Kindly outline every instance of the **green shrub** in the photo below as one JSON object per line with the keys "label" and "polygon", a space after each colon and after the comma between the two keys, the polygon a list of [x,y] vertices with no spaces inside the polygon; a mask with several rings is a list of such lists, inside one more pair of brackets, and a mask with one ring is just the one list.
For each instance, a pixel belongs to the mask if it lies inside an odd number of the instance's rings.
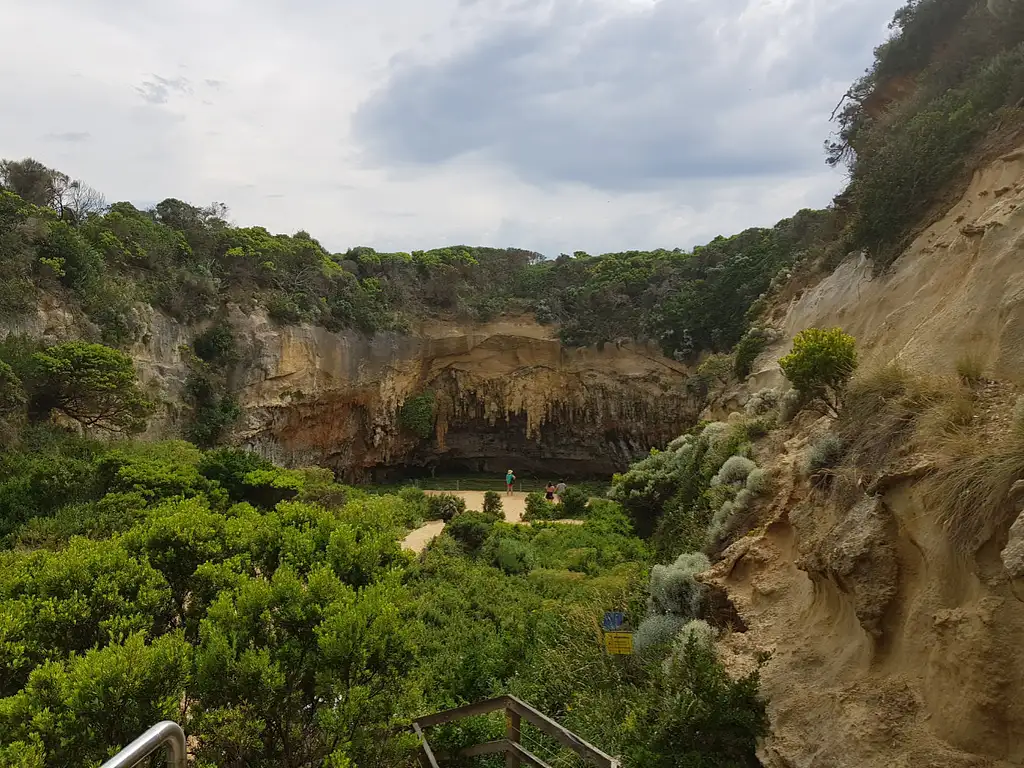
{"label": "green shrub", "polygon": [[765,329],[757,328],[751,328],[743,337],[735,347],[733,355],[734,359],[734,373],[738,379],[742,381],[748,377],[752,371],[753,364],[757,357],[767,348],[769,341],[768,333]]}
{"label": "green shrub", "polygon": [[812,328],[799,333],[794,339],[792,352],[779,361],[780,368],[797,391],[806,399],[818,402],[832,415],[837,415],[843,393],[857,366],[856,344],[854,338],[838,328],[827,330]]}
{"label": "green shrub", "polygon": [[545,495],[539,492],[532,492],[527,495],[525,501],[525,512],[522,519],[526,522],[548,520],[553,519],[554,515],[554,505],[546,499]]}
{"label": "green shrub", "polygon": [[466,502],[462,497],[451,494],[444,493],[426,495],[427,511],[427,520],[441,520],[447,522],[451,521],[454,517],[466,511]]}
{"label": "green shrub", "polygon": [[494,491],[486,491],[484,495],[483,508],[483,513],[496,520],[504,520],[503,504],[501,494]]}
{"label": "green shrub", "polygon": [[493,563],[497,567],[506,573],[512,575],[523,575],[528,573],[533,569],[535,561],[535,553],[533,549],[528,543],[512,538],[501,538],[497,543]]}
{"label": "green shrub", "polygon": [[748,477],[756,468],[756,464],[751,460],[745,457],[739,456],[732,456],[724,463],[711,482],[712,486],[735,484],[741,484],[745,482]]}
{"label": "green shrub", "polygon": [[414,486],[408,486],[403,488],[399,491],[398,495],[402,500],[410,509],[411,516],[421,521],[429,518],[428,495],[421,489]]}
{"label": "green shrub", "polygon": [[238,361],[239,357],[233,332],[229,324],[221,322],[212,326],[196,338],[193,343],[194,352],[201,360],[218,368],[228,367]]}
{"label": "green shrub", "polygon": [[186,398],[191,402],[193,409],[190,422],[186,430],[187,438],[201,447],[209,448],[218,444],[225,433],[231,428],[241,415],[241,409],[234,395],[223,390],[215,378],[200,371],[194,371],[186,381]]}
{"label": "green shrub", "polygon": [[769,413],[775,410],[779,405],[780,399],[780,395],[777,389],[769,388],[753,393],[744,408],[746,415],[753,417],[761,416]]}
{"label": "green shrub", "polygon": [[840,437],[832,433],[827,433],[814,442],[808,454],[807,463],[807,470],[809,474],[814,475],[837,466],[842,460],[844,453],[844,446]]}
{"label": "green shrub", "polygon": [[427,439],[434,433],[435,413],[436,407],[435,396],[433,392],[427,392],[407,399],[399,411],[399,422],[401,426],[421,439]]}
{"label": "green shrub", "polygon": [[652,568],[649,588],[651,613],[655,615],[671,614],[686,618],[696,618],[699,612],[701,603],[707,588],[696,580],[696,575],[710,569],[710,562],[706,556],[701,553],[683,553],[669,566],[657,565]]}
{"label": "green shrub", "polygon": [[587,514],[588,509],[589,495],[582,489],[570,486],[566,488],[564,493],[561,496],[561,502],[560,507],[557,511],[558,516],[568,519],[579,519],[584,518]]}
{"label": "green shrub", "polygon": [[75,341],[54,346],[34,355],[36,382],[33,393],[32,409],[40,417],[48,417],[51,411],[57,411],[87,427],[95,427],[112,432],[135,433],[145,429],[147,417],[154,411],[154,404],[147,400],[139,388],[132,359],[120,351],[101,345]]}
{"label": "green shrub", "polygon": [[734,361],[731,355],[718,353],[710,356],[697,368],[697,375],[711,381],[716,381],[723,385],[729,384],[734,368]]}
{"label": "green shrub", "polygon": [[634,650],[638,653],[643,653],[654,650],[665,650],[673,644],[677,635],[687,623],[687,618],[671,614],[650,615],[641,622],[634,636]]}
{"label": "green shrub", "polygon": [[590,574],[596,574],[599,570],[600,564],[598,550],[592,547],[582,547],[568,550],[565,554],[565,566],[568,571]]}
{"label": "green shrub", "polygon": [[24,418],[27,399],[26,393],[21,380],[7,363],[0,359],[0,447],[13,440]]}
{"label": "green shrub", "polygon": [[482,512],[466,511],[456,515],[444,530],[463,546],[468,553],[474,553],[478,552],[492,531],[495,523],[494,519]]}
{"label": "green shrub", "polygon": [[273,464],[254,452],[236,448],[220,448],[204,452],[198,463],[198,471],[204,477],[219,484],[228,494],[230,501],[235,503],[247,500],[250,489],[246,479],[252,472],[269,470],[273,468]]}

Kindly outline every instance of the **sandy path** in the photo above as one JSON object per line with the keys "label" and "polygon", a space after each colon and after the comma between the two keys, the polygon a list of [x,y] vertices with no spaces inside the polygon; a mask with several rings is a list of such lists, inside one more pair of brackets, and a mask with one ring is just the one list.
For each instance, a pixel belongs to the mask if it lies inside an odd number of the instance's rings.
{"label": "sandy path", "polygon": [[[403,547],[417,553],[422,552],[430,542],[444,530],[445,523],[441,521],[431,521],[409,534],[403,541]],[[515,493],[512,497],[502,493],[503,510],[506,522],[516,524],[521,523],[525,510],[526,493]],[[428,495],[448,493],[461,497],[466,501],[467,509],[476,510],[481,510],[483,506],[484,491],[453,491],[426,491]],[[582,524],[582,520],[563,520],[561,521],[550,521],[568,524]]]}
{"label": "sandy path", "polygon": [[417,553],[422,552],[430,542],[444,530],[445,523],[439,520],[437,521],[431,521],[419,528],[411,532],[403,541],[403,548],[410,550]]}

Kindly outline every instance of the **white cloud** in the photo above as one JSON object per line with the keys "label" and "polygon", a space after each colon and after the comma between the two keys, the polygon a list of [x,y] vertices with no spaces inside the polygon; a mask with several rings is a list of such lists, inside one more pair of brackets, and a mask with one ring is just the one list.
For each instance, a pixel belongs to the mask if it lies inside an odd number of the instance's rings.
{"label": "white cloud", "polygon": [[274,231],[308,230],[334,250],[357,244],[407,250],[456,242],[523,246],[548,252],[686,246],[749,226],[769,224],[805,205],[824,205],[842,181],[820,163],[829,110],[866,64],[899,0],[722,0],[717,5],[689,0],[384,0],[208,1],[100,0],[0,0],[5,26],[5,55],[0,61],[0,94],[7,118],[0,125],[0,156],[37,158],[89,182],[113,199],[149,202],[172,196],[200,203],[224,200],[238,224],[262,224]]}

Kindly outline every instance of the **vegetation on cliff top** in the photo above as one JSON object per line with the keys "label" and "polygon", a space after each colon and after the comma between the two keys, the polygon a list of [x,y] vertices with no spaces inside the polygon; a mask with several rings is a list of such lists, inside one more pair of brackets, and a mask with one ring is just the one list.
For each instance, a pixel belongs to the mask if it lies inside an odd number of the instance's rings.
{"label": "vegetation on cliff top", "polygon": [[852,249],[865,249],[880,266],[888,265],[899,255],[917,226],[939,200],[948,184],[965,177],[967,159],[994,133],[994,147],[999,150],[1001,135],[1019,141],[1019,130],[1024,120],[1024,5],[1018,2],[985,2],[978,0],[911,0],[893,17],[891,38],[876,49],[874,64],[850,89],[837,110],[837,134],[826,145],[830,164],[849,166],[850,186],[837,200],[847,226],[835,250],[840,257]]}
{"label": "vegetation on cliff top", "polygon": [[829,214],[806,210],[770,229],[753,229],[694,249],[593,255],[578,253],[547,260],[530,251],[459,246],[408,253],[379,253],[363,246],[332,254],[306,232],[274,236],[263,228],[230,226],[225,206],[196,207],[170,198],[145,211],[125,202],[76,208],[52,190],[62,175],[30,159],[4,162],[0,203],[0,311],[13,317],[33,310],[41,290],[67,296],[96,327],[98,340],[122,346],[145,333],[145,322],[135,305],[150,303],[185,323],[214,317],[228,301],[249,309],[259,304],[281,323],[311,322],[334,330],[349,329],[370,332],[404,329],[416,317],[435,315],[487,321],[503,313],[534,313],[541,322],[559,324],[566,344],[583,345],[623,339],[653,340],[681,360],[708,350],[724,351],[738,342],[748,327],[747,311],[802,254],[819,247],[831,236]]}

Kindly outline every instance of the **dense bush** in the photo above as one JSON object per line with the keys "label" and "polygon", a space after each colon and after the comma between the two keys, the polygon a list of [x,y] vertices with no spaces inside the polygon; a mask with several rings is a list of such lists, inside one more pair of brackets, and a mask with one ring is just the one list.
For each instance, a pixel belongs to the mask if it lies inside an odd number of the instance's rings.
{"label": "dense bush", "polygon": [[557,510],[558,516],[567,519],[579,519],[585,517],[588,511],[589,495],[583,490],[579,488],[570,486],[566,488],[564,493],[561,496],[561,503]]}
{"label": "dense bush", "polygon": [[734,373],[738,379],[743,380],[750,375],[754,361],[768,345],[769,341],[768,331],[762,328],[751,328],[737,343],[733,353],[734,363]]}
{"label": "dense bush", "polygon": [[434,432],[435,412],[435,396],[433,392],[428,392],[407,399],[399,411],[399,422],[403,428],[411,432],[421,439],[426,439],[432,436]]}
{"label": "dense bush", "polygon": [[35,375],[31,408],[38,416],[45,417],[55,410],[87,427],[93,427],[112,432],[139,432],[145,428],[146,419],[155,409],[139,389],[133,362],[126,354],[102,345],[79,342],[67,342],[36,353],[33,358]]}
{"label": "dense bush", "polygon": [[526,496],[525,503],[525,512],[523,516],[524,521],[548,520],[553,519],[555,512],[555,508],[553,504],[547,500],[544,494],[539,492],[531,492]]}
{"label": "dense bush", "polygon": [[854,338],[838,328],[827,330],[812,328],[799,333],[794,339],[791,353],[779,360],[779,365],[786,377],[804,399],[820,404],[829,414],[838,415],[843,393],[857,366],[856,344]]}
{"label": "dense bush", "polygon": [[[892,37],[876,50],[874,66],[850,89],[837,115],[838,135],[828,146],[830,164],[848,163],[852,180],[844,196],[849,215],[847,250],[865,248],[879,267],[885,267],[897,257],[919,223],[953,180],[966,178],[965,161],[989,132],[1021,123],[1020,99],[1024,96],[1024,11],[1019,3],[1008,4],[1001,18],[990,12],[984,3],[973,3],[968,0],[912,0],[895,14]],[[909,81],[915,85],[910,91],[903,85]]]}
{"label": "dense bush", "polygon": [[466,504],[464,499],[453,494],[442,493],[427,495],[426,500],[427,519],[434,520],[451,521],[456,515],[466,512]]}
{"label": "dense bush", "polygon": [[483,507],[482,512],[496,520],[504,520],[503,504],[501,495],[497,492],[493,491],[486,491],[484,495]]}
{"label": "dense bush", "polygon": [[445,531],[463,546],[467,552],[474,553],[480,550],[493,529],[495,521],[492,517],[482,512],[467,511],[457,514],[446,527]]}

